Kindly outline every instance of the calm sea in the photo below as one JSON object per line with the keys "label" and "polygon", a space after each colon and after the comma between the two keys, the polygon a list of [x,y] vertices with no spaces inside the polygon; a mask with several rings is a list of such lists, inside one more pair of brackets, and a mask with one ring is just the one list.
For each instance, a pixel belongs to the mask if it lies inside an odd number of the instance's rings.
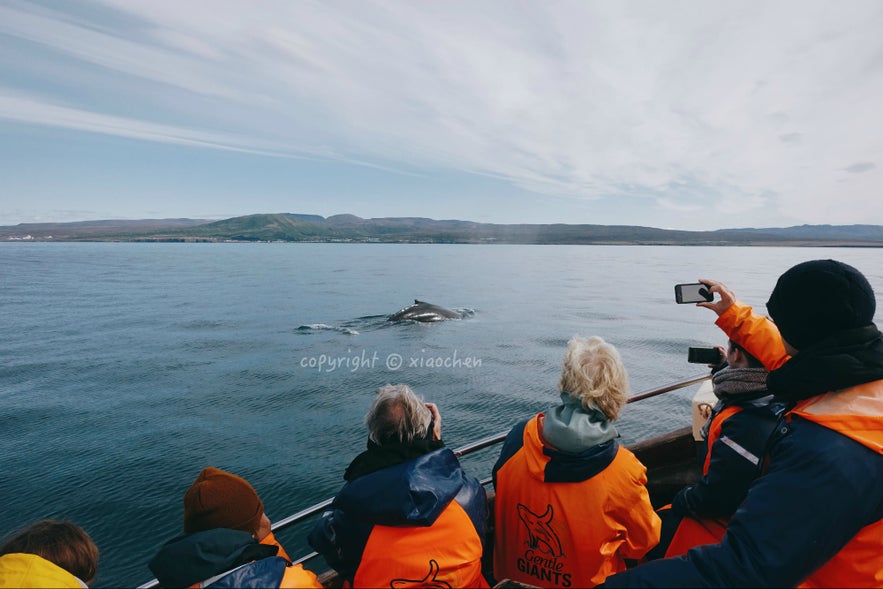
{"label": "calm sea", "polygon": [[[704,367],[686,363],[687,346],[723,344],[710,311],[673,303],[673,284],[704,278],[721,279],[761,312],[778,275],[797,261],[830,257],[851,263],[866,273],[878,293],[883,293],[883,249],[859,249],[456,245],[0,243],[0,519],[0,535],[42,518],[69,518],[84,527],[100,546],[99,586],[134,586],[153,578],[146,564],[162,543],[181,531],[183,494],[200,469],[210,464],[244,476],[258,489],[271,519],[279,519],[336,493],[344,467],[365,445],[363,417],[378,386],[403,381],[442,409],[444,439],[454,447],[507,429],[516,421],[557,401],[556,385],[565,344],[571,335],[601,335],[621,350],[635,392],[700,374]],[[626,444],[687,423],[693,388],[628,405],[618,425]],[[469,318],[435,324],[388,324],[384,318],[416,298],[462,310]],[[307,551],[302,529],[279,535],[291,555]],[[485,477],[496,456],[491,453],[466,463],[472,473]]]}

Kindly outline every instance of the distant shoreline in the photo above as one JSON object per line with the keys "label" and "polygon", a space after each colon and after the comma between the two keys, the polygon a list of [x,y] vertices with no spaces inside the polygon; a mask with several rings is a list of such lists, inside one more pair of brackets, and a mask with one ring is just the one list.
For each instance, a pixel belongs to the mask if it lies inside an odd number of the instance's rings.
{"label": "distant shoreline", "polygon": [[105,220],[64,223],[23,224],[0,227],[0,242],[13,243],[56,242],[224,243],[376,243],[421,244],[601,245],[792,247],[836,247],[883,248],[883,225],[806,225],[783,228],[750,228],[690,231],[619,225],[563,224],[494,224],[465,221],[402,217],[364,219],[351,215],[336,215],[327,218],[315,215],[281,213],[248,215],[217,221],[186,219]]}

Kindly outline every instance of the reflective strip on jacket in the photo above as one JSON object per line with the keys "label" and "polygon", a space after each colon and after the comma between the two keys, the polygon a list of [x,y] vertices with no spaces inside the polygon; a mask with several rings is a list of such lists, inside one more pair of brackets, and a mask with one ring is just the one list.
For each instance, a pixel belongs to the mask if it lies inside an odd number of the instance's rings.
{"label": "reflective strip on jacket", "polygon": [[[701,515],[695,512],[697,506],[691,505],[690,496],[700,489],[694,485],[679,492],[675,498],[676,502],[684,506],[677,510],[683,516],[665,552],[665,557],[678,556],[684,554],[692,547],[706,544],[717,543],[722,539],[726,529],[726,523],[734,510],[727,514],[715,513],[715,518],[709,517],[706,510]],[[708,431],[708,437],[706,441],[707,448],[702,470],[703,478],[707,480],[712,459],[715,454],[715,444],[721,437],[721,432],[726,421],[731,417],[737,414],[743,409],[738,406],[732,405],[725,408],[714,417]],[[724,470],[721,474],[732,475],[732,470]],[[748,482],[744,485],[747,491]],[[707,510],[707,505],[701,506]]]}
{"label": "reflective strip on jacket", "polygon": [[[795,415],[816,423],[852,439],[878,453],[883,455],[883,385],[878,381],[814,397],[798,403],[787,416]],[[883,519],[862,528],[857,535],[799,587],[883,587]],[[718,324],[734,340],[755,356],[771,370],[779,367],[790,358],[784,350],[778,330],[770,320],[754,313],[750,306],[737,302],[719,317]]]}
{"label": "reflective strip on jacket", "polygon": [[646,469],[629,450],[619,445],[615,439],[600,445],[585,455],[564,454],[545,447],[539,433],[540,414],[514,428],[508,436],[495,469],[495,523],[494,572],[497,579],[507,578],[538,587],[587,587],[599,583],[607,576],[626,567],[624,559],[639,559],[659,542],[660,520],[652,508],[646,486]]}
{"label": "reflective strip on jacket", "polygon": [[700,482],[678,492],[673,501],[672,508],[682,519],[665,553],[666,557],[684,554],[688,549],[699,545],[719,542],[723,537],[729,519],[743,501],[752,482],[759,474],[767,442],[777,423],[777,413],[770,405],[756,406],[748,405],[728,405],[714,416],[708,430],[707,449]]}
{"label": "reflective strip on jacket", "polygon": [[[765,474],[754,481],[744,503],[731,520],[721,543],[693,548],[685,557],[657,560],[607,578],[606,587],[730,587],[734,586],[809,587],[883,587],[883,457],[881,453],[883,379],[818,395],[797,404],[779,425],[771,440]],[[789,360],[782,347],[764,350],[756,345],[764,339],[774,346],[779,333],[770,321],[752,314],[749,306],[737,304],[719,317],[719,324],[731,338],[772,369]]]}

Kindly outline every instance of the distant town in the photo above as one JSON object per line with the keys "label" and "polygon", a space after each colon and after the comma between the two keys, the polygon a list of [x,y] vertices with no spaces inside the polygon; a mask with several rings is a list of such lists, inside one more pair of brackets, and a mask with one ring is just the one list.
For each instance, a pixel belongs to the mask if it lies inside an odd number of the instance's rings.
{"label": "distant town", "polygon": [[163,219],[87,221],[64,223],[30,223],[0,227],[0,241],[14,242],[265,242],[510,244],[742,246],[792,246],[883,247],[883,225],[805,225],[783,228],[745,228],[708,231],[687,231],[623,225],[567,224],[497,224],[409,217],[362,218],[347,214],[326,217],[304,214],[280,213],[246,215],[218,221],[199,219]]}

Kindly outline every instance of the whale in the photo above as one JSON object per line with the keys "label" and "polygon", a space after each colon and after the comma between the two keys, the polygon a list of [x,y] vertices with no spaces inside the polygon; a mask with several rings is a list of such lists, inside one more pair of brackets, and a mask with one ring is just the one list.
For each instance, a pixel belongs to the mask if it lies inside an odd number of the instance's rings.
{"label": "whale", "polygon": [[460,319],[464,316],[460,313],[444,307],[415,299],[413,304],[408,306],[389,316],[386,320],[395,322],[409,320],[423,322],[434,322],[449,319]]}

